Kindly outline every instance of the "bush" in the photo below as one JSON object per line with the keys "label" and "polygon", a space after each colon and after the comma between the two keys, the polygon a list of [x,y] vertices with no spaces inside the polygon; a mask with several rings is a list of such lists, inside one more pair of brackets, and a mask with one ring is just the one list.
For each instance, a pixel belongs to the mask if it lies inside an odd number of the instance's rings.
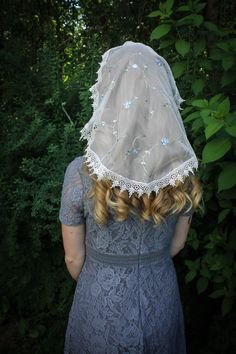
{"label": "bush", "polygon": [[[236,47],[236,39],[234,29],[229,24],[221,27],[206,18],[204,11],[207,4],[196,0],[183,5],[177,5],[172,1],[161,2],[158,9],[148,15],[158,21],[158,25],[151,33],[150,40],[157,49],[171,64],[174,75],[182,92],[182,97],[187,98],[182,113],[183,120],[190,140],[200,161],[200,167],[198,175],[203,185],[203,193],[205,208],[205,213],[194,218],[187,242],[187,247],[182,253],[186,270],[185,285],[193,281],[196,288],[197,294],[206,294],[201,296],[202,301],[209,302],[203,297],[210,297],[216,307],[215,312],[216,316],[222,315],[228,327],[234,316],[232,310],[235,305],[236,285],[236,265],[235,260],[236,238],[236,232],[234,220],[236,213],[235,203],[236,193],[236,168],[235,155],[236,117],[234,96],[236,77],[235,61]],[[215,352],[222,353],[232,349],[234,344],[232,337],[227,340],[222,340],[223,330],[220,338],[212,338]]]}

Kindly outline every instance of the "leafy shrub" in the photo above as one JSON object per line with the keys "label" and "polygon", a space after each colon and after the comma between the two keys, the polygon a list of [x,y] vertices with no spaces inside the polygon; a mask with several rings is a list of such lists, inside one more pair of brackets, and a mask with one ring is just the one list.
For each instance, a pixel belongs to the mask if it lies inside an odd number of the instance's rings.
{"label": "leafy shrub", "polygon": [[[236,79],[235,59],[236,55],[236,39],[234,29],[229,24],[221,27],[207,18],[204,10],[207,4],[199,0],[189,1],[183,5],[177,5],[175,1],[168,0],[159,4],[158,10],[152,12],[148,16],[159,23],[150,34],[150,40],[157,49],[170,63],[182,95],[186,99],[182,115],[188,135],[200,161],[200,167],[198,174],[202,182],[205,213],[201,215],[195,215],[187,241],[186,249],[182,253],[186,269],[185,284],[194,283],[197,293],[215,300],[221,315],[229,319],[234,317],[232,310],[235,305],[236,289],[236,264],[235,260],[236,240],[235,218],[236,212],[235,202],[236,196],[236,165],[235,158],[236,116],[234,95]],[[233,347],[232,339],[220,344],[216,341],[215,347],[220,353]]]}

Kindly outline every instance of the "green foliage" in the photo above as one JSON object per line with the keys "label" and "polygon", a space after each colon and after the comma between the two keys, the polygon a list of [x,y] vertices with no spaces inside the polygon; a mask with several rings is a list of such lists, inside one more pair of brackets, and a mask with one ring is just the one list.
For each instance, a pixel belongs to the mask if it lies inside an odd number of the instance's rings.
{"label": "green foliage", "polygon": [[184,258],[190,258],[184,261],[187,271],[185,277],[185,284],[195,283],[197,293],[217,301],[219,313],[223,316],[230,318],[236,297],[236,280],[235,244],[236,236],[235,221],[236,211],[235,203],[236,195],[236,165],[235,161],[236,147],[235,141],[236,133],[236,114],[234,97],[236,80],[236,69],[235,65],[236,51],[236,38],[232,23],[226,21],[224,25],[220,25],[207,18],[205,10],[207,3],[197,0],[192,0],[183,5],[176,2],[161,2],[158,9],[148,16],[156,20],[158,26],[151,32],[150,41],[171,64],[175,79],[178,79],[178,85],[183,93],[182,97],[186,99],[182,115],[185,126],[200,163],[200,169],[198,175],[202,183],[205,208],[205,213],[196,215],[193,221],[187,242],[189,253]]}
{"label": "green foliage", "polygon": [[[1,116],[1,173],[0,177],[1,227],[2,231],[0,257],[1,272],[0,276],[1,286],[0,296],[2,333],[0,352],[35,353],[58,353],[62,351],[66,323],[75,285],[65,268],[60,226],[58,218],[60,195],[66,165],[76,156],[83,154],[83,146],[79,139],[79,131],[92,114],[90,95],[88,89],[94,82],[101,55],[108,48],[129,39],[147,43],[149,32],[151,45],[170,62],[175,77],[186,101],[182,114],[188,135],[200,161],[199,179],[203,182],[205,213],[195,215],[184,252],[185,282],[190,289],[191,285],[204,302],[210,300],[216,315],[211,318],[212,332],[209,341],[210,353],[222,353],[230,350],[226,340],[218,343],[217,338],[228,338],[228,333],[233,331],[233,317],[231,309],[235,306],[235,265],[236,233],[234,225],[235,214],[236,182],[235,144],[236,130],[234,90],[236,81],[235,68],[236,40],[233,28],[234,18],[230,2],[222,3],[218,24],[213,21],[206,10],[207,4],[197,0],[181,2],[171,0],[159,2],[158,9],[154,9],[154,2],[129,2],[102,0],[96,1],[88,0],[74,1],[63,1],[39,2],[33,1],[15,1],[9,10],[9,2],[3,2],[1,17],[2,28],[0,53],[2,79]],[[194,302],[193,298],[186,297],[186,302]],[[203,332],[200,325],[197,333],[201,336]],[[192,325],[196,318],[190,318]]]}
{"label": "green foliage", "polygon": [[[83,146],[78,137],[78,132],[92,112],[89,88],[92,82],[96,68],[90,58],[100,56],[96,46],[91,49],[83,47],[83,42],[77,34],[72,36],[70,30],[71,23],[66,25],[66,29],[60,25],[61,18],[56,19],[47,19],[41,14],[37,20],[47,22],[42,35],[38,30],[30,43],[22,32],[16,33],[13,24],[2,40],[4,44],[0,53],[3,65],[2,70],[4,80],[1,101],[1,142],[4,147],[1,151],[1,174],[0,178],[2,211],[1,216],[1,227],[3,231],[1,239],[0,263],[2,271],[0,276],[1,288],[0,297],[2,333],[4,340],[0,342],[1,352],[36,353],[62,352],[66,322],[75,284],[68,274],[64,261],[60,224],[58,218],[61,189],[66,165],[77,155],[83,154]],[[63,16],[65,21],[69,10],[65,7]],[[14,341],[8,336],[8,332],[14,334]],[[18,24],[23,19],[15,17]],[[59,4],[57,10],[63,12]],[[39,40],[40,46],[36,46]],[[36,36],[38,41],[34,42]]]}

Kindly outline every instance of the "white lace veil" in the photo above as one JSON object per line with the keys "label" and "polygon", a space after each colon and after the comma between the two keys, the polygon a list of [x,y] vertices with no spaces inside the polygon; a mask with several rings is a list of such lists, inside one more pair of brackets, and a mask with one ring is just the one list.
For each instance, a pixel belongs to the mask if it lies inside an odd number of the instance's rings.
{"label": "white lace veil", "polygon": [[159,55],[150,47],[141,43],[126,41],[123,45],[112,48],[103,54],[96,83],[90,88],[93,100],[93,114],[91,118],[81,131],[81,139],[86,139],[88,143],[85,152],[85,158],[91,174],[96,174],[98,180],[105,178],[112,181],[112,187],[116,186],[120,187],[120,192],[127,190],[130,196],[135,192],[140,196],[145,193],[149,196],[152,191],[157,192],[162,188],[168,185],[175,186],[175,180],[184,181],[185,176],[198,167],[198,160],[188,140],[179,110],[181,102],[185,101],[181,98],[169,65],[165,59]]}

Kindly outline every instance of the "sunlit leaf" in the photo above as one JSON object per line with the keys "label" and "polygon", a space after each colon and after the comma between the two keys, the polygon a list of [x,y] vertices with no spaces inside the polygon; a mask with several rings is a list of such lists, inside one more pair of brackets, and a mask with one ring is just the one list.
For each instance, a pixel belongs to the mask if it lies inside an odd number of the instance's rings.
{"label": "sunlit leaf", "polygon": [[180,39],[181,40],[177,40],[175,44],[175,49],[176,47],[177,52],[183,56],[184,56],[189,52],[190,48],[190,43],[184,40]]}
{"label": "sunlit leaf", "polygon": [[161,24],[152,31],[150,38],[151,41],[155,39],[159,39],[166,35],[168,33],[169,33],[172,27],[170,24]]}
{"label": "sunlit leaf", "polygon": [[231,144],[230,139],[229,139],[226,137],[218,137],[220,138],[216,138],[206,144],[202,152],[202,161],[203,163],[207,163],[215,161],[219,159],[223,156],[230,150],[231,146]]}

